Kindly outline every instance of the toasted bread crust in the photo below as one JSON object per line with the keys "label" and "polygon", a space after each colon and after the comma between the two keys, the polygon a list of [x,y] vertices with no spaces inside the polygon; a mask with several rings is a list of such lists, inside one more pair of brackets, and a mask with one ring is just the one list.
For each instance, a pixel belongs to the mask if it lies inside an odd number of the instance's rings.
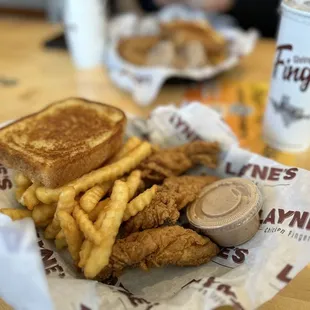
{"label": "toasted bread crust", "polygon": [[[70,98],[52,104],[37,113],[22,118],[0,130],[0,162],[7,167],[20,171],[33,181],[40,183],[49,188],[59,187],[99,167],[119,150],[122,144],[126,123],[126,115],[120,110],[111,106],[78,98]],[[76,116],[75,123],[77,130],[72,130],[71,123],[67,124],[69,133],[60,134],[63,125],[70,117],[71,113]],[[42,132],[37,138],[32,135],[36,132],[36,128]],[[46,140],[44,140],[45,135],[42,131],[46,127]],[[55,141],[55,145],[51,145],[51,141]],[[39,142],[41,147],[35,147]],[[26,133],[23,133],[23,125]],[[25,135],[27,140],[24,144]]]}

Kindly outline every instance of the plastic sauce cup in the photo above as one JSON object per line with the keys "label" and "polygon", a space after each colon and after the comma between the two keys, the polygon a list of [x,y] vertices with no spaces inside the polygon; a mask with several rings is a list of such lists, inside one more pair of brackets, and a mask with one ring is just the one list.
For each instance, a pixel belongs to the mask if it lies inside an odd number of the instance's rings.
{"label": "plastic sauce cup", "polygon": [[212,239],[219,245],[225,247],[236,246],[244,243],[251,239],[256,233],[260,227],[259,211],[261,210],[263,203],[262,195],[259,189],[251,180],[238,178],[229,178],[214,183],[204,188],[198,197],[196,201],[191,204],[187,209],[187,216],[190,224]]}

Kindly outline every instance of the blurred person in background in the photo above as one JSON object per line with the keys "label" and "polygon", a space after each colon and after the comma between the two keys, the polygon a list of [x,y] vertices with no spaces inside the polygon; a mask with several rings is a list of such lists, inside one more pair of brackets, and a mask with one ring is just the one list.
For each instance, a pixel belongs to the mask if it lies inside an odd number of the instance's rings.
{"label": "blurred person in background", "polygon": [[209,12],[215,12],[228,14],[236,19],[240,26],[245,29],[254,28],[258,29],[264,37],[275,37],[279,19],[278,8],[281,0],[137,0],[144,11],[150,12],[158,10],[162,6],[174,3],[186,4],[194,8],[199,8]]}

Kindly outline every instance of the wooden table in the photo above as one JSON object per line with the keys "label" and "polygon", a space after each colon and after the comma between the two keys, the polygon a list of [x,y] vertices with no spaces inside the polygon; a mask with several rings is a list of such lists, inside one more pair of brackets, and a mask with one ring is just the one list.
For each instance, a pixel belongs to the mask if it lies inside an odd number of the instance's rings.
{"label": "wooden table", "polygon": [[[78,73],[74,68],[67,53],[63,51],[47,50],[42,47],[43,42],[62,29],[58,26],[53,26],[40,21],[8,20],[3,18],[0,22],[0,37],[1,41],[0,54],[0,122],[17,118],[38,110],[51,102],[71,96],[78,96],[111,104],[138,115],[145,116],[157,105],[180,101],[185,89],[179,86],[166,86],[162,91],[152,106],[141,108],[132,101],[129,95],[116,88],[109,79],[106,71],[103,67]],[[274,50],[274,41],[261,40],[254,53],[242,61],[241,65],[237,69],[225,75],[241,81],[268,81],[271,74],[271,67]],[[292,309],[297,310],[310,309],[310,268],[306,268],[279,294],[271,301],[264,305],[261,309],[267,310],[272,309]]]}

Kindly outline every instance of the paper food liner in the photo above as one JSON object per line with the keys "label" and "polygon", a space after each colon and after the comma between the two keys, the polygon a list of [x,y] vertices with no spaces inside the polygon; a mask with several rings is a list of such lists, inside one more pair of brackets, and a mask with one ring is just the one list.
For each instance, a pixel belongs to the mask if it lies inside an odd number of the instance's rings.
{"label": "paper food liner", "polygon": [[[222,305],[231,305],[237,309],[254,309],[270,299],[289,283],[292,278],[308,264],[310,255],[310,215],[309,211],[310,199],[310,172],[294,167],[287,167],[239,148],[237,140],[227,125],[222,122],[218,114],[207,107],[195,102],[179,108],[172,106],[157,108],[147,121],[139,119],[129,119],[128,135],[135,134],[165,146],[181,144],[199,138],[209,141],[219,140],[223,149],[222,158],[218,169],[212,172],[223,177],[239,176],[251,179],[260,185],[264,199],[264,203],[261,215],[261,225],[258,232],[252,240],[237,247],[223,248],[220,254],[207,264],[197,267],[173,267],[155,268],[147,272],[136,269],[126,270],[120,278],[109,286],[85,279],[74,267],[67,251],[56,252],[53,243],[42,239],[41,235],[36,233],[31,219],[13,222],[5,215],[0,215],[0,297],[16,309],[138,309],[185,309],[210,310]],[[11,171],[0,165],[0,208],[16,207]],[[205,168],[198,168],[190,172],[196,174],[206,172]]]}
{"label": "paper food liner", "polygon": [[[119,16],[112,20],[109,26],[109,37],[111,43],[107,55],[107,64],[110,76],[114,83],[119,87],[131,93],[135,101],[141,105],[149,105],[157,96],[162,86],[167,79],[173,77],[190,79],[198,81],[211,78],[236,66],[240,61],[240,57],[247,55],[254,49],[259,33],[255,30],[244,31],[238,28],[234,25],[229,17],[215,15],[203,13],[202,11],[192,10],[185,6],[173,5],[165,8],[157,14],[141,18],[133,14],[126,14]],[[225,36],[229,42],[229,55],[227,59],[221,63],[215,66],[207,66],[203,68],[181,70],[165,67],[149,67],[137,66],[127,62],[119,56],[117,49],[119,38],[137,35],[156,34],[159,30],[159,23],[174,20],[174,19],[195,20],[204,20],[208,19],[215,28]]]}

